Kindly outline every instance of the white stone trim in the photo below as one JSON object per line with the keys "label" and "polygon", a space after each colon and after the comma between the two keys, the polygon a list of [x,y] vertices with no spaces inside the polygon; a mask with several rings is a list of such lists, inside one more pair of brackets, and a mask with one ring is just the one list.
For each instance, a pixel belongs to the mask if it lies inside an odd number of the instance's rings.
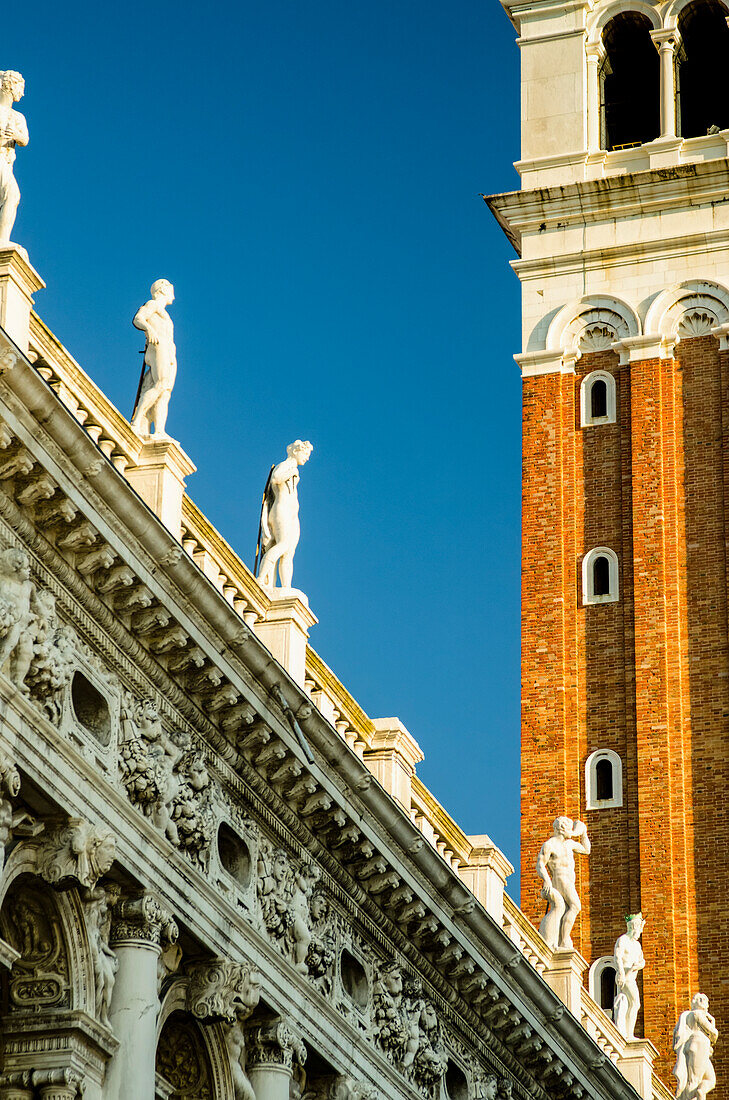
{"label": "white stone trim", "polygon": [[[619,755],[612,750],[601,750],[595,751],[588,756],[585,765],[585,782],[586,810],[593,810],[622,807],[623,803],[622,761]],[[613,797],[609,799],[597,800],[597,764],[603,760],[609,760],[613,769]]]}
{"label": "white stone trim", "polygon": [[[598,546],[586,553],[582,560],[582,606],[614,602],[619,601],[619,562],[617,554],[610,548]],[[603,595],[595,595],[593,589],[593,576],[592,565],[597,557],[607,557],[609,564],[609,573],[610,593]]]}
{"label": "white stone trim", "polygon": [[[667,29],[677,29],[680,15],[684,8],[690,4],[693,0],[673,0],[667,6],[663,14],[663,26]],[[725,9],[729,18],[729,10],[727,10],[725,2],[722,5]]]}
{"label": "white stone trim", "polygon": [[578,357],[585,351],[605,350],[613,347],[615,343],[639,335],[641,331],[640,321],[632,307],[622,300],[611,296],[601,295],[588,295],[567,304],[553,317],[548,329],[545,343],[547,349],[553,352],[561,349],[564,355]]}
{"label": "white stone trim", "polygon": [[566,360],[561,351],[537,351],[514,355],[515,361],[521,370],[522,378],[538,376],[557,373],[574,374],[575,366],[575,359]]}
{"label": "white stone trim", "polygon": [[[590,373],[583,378],[580,388],[580,419],[582,427],[586,427],[612,423],[616,423],[617,404],[616,381],[614,375],[606,371],[598,370]],[[591,397],[592,385],[599,380],[606,382],[607,396],[606,406],[607,412],[605,416],[593,417],[591,411]]]}
{"label": "white stone trim", "polygon": [[661,18],[656,9],[644,0],[615,0],[615,2],[597,10],[589,21],[588,26],[587,45],[593,45],[602,40],[602,34],[606,26],[616,15],[627,12],[645,15],[650,22],[653,29],[659,31],[662,27]]}
{"label": "white stone trim", "polygon": [[674,357],[675,347],[677,341],[676,337],[666,337],[658,335],[643,335],[618,342],[614,347],[620,358],[620,365],[626,365],[631,363],[653,359],[670,359]]}
{"label": "white stone trim", "polygon": [[[588,988],[590,995],[596,1003],[602,1008],[600,1004],[600,983],[603,971],[609,967],[616,970],[614,955],[607,955],[600,957],[593,962],[589,969],[588,978]],[[612,1010],[601,1009],[603,1010],[612,1020]]]}
{"label": "white stone trim", "polygon": [[676,340],[693,334],[682,329],[689,319],[705,317],[707,334],[713,328],[729,324],[729,289],[714,281],[689,280],[668,288],[657,295],[649,307],[645,321],[645,332]]}

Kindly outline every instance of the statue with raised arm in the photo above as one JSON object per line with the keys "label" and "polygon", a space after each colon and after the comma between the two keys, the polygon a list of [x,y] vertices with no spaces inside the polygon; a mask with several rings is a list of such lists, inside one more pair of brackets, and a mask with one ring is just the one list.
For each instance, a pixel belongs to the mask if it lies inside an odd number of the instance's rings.
{"label": "statue with raised arm", "polygon": [[714,1018],[708,1011],[708,996],[698,992],[692,999],[690,1010],[682,1013],[673,1033],[673,1048],[676,1054],[676,1062],[673,1072],[677,1079],[676,1100],[706,1100],[706,1096],[716,1086],[716,1078],[711,1059],[718,1036]]}
{"label": "statue with raised arm", "polygon": [[631,1041],[635,1039],[634,1031],[640,1004],[640,998],[637,982],[638,975],[645,965],[645,960],[640,943],[640,939],[645,923],[642,913],[626,915],[627,931],[615,942],[614,955],[616,974],[616,996],[614,1002],[614,1020],[617,1028],[626,1039]]}
{"label": "statue with raised arm", "polygon": [[141,306],[133,318],[133,325],[145,333],[146,339],[143,372],[131,425],[134,430],[143,435],[164,437],[169,403],[177,372],[177,364],[173,322],[166,309],[174,300],[174,288],[167,279],[158,279],[151,286],[151,299]]}
{"label": "statue with raised arm", "polygon": [[27,125],[24,116],[13,108],[13,104],[19,101],[24,93],[24,80],[21,74],[12,70],[0,71],[0,246],[9,244],[20,199],[20,191],[14,175],[13,167],[16,156],[16,145],[27,146],[29,139]]}
{"label": "statue with raised arm", "polygon": [[553,821],[553,835],[542,845],[537,862],[537,873],[544,883],[540,894],[549,904],[539,929],[541,935],[552,949],[573,949],[571,931],[582,906],[576,891],[575,853],[589,855],[591,848],[585,823],[562,816]]}
{"label": "statue with raised arm", "polygon": [[287,447],[287,458],[272,469],[264,495],[261,517],[260,545],[264,551],[258,571],[258,579],[264,587],[274,588],[277,567],[281,587],[288,589],[292,584],[294,554],[299,541],[300,533],[298,491],[299,469],[309,458],[313,450],[312,443],[298,439]]}

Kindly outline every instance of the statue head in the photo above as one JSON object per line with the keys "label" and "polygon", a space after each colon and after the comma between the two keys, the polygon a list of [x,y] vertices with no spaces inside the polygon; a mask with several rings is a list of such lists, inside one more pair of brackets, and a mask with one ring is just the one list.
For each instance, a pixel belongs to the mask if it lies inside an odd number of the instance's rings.
{"label": "statue head", "polygon": [[309,906],[311,915],[314,921],[318,922],[325,919],[328,914],[329,904],[326,896],[319,892],[315,892],[312,897]]}
{"label": "statue head", "polygon": [[498,1088],[498,1080],[496,1076],[492,1074],[484,1079],[480,1087],[480,1100],[496,1100]]}
{"label": "statue head", "polygon": [[92,844],[91,860],[93,868],[97,873],[99,877],[107,873],[110,869],[116,857],[116,840],[114,834],[106,828],[101,828],[96,831]]}
{"label": "statue head", "polygon": [[646,922],[641,911],[639,913],[626,915],[627,932],[635,939],[639,939],[644,928]]}
{"label": "statue head", "polygon": [[9,797],[14,798],[19,794],[21,783],[20,775],[17,769],[10,759],[4,753],[0,753],[0,779],[2,786]]}
{"label": "statue head", "polygon": [[0,89],[9,91],[13,101],[18,102],[24,94],[25,85],[23,76],[18,72],[13,70],[7,70],[5,71],[0,71]]}
{"label": "statue head", "polygon": [[167,280],[162,278],[155,281],[150,288],[152,298],[156,300],[161,300],[166,304],[171,304],[175,298],[173,285]]}
{"label": "statue head", "polygon": [[30,569],[28,556],[22,549],[11,547],[2,552],[2,559],[6,573],[13,574],[22,579],[29,579],[30,575]]}
{"label": "statue head", "polygon": [[697,993],[692,997],[691,1006],[692,1010],[700,1010],[707,1011],[709,1006],[709,1001],[707,996],[701,993]]}
{"label": "statue head", "polygon": [[573,829],[573,820],[565,816],[559,816],[553,823],[553,829],[554,835],[563,837],[564,838],[571,836]]}
{"label": "statue head", "polygon": [[313,450],[312,444],[308,441],[303,441],[298,439],[291,444],[287,446],[287,455],[295,460],[299,466],[303,465],[309,458]]}

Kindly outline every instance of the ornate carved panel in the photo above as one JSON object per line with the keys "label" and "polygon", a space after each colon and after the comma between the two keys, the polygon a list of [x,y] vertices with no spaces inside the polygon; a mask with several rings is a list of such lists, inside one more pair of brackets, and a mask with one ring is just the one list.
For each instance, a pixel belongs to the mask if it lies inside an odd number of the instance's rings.
{"label": "ornate carved panel", "polygon": [[173,1088],[170,1100],[214,1100],[214,1093],[211,1070],[203,1039],[197,1024],[184,1012],[176,1011],[169,1017],[162,1030],[157,1048],[156,1070]]}
{"label": "ornate carved panel", "polygon": [[43,1011],[51,1007],[70,1007],[70,986],[68,953],[65,945],[60,917],[52,890],[36,879],[21,877],[12,884],[5,899],[0,917],[0,930],[3,936],[20,954],[9,975],[2,978],[7,991],[7,1006],[10,1011]]}

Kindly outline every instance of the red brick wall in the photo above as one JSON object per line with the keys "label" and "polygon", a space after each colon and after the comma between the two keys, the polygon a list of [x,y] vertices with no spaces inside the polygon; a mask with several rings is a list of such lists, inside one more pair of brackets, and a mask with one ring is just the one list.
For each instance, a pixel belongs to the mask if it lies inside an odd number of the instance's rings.
{"label": "red brick wall", "polygon": [[[647,962],[643,990],[645,1033],[661,1051],[659,1074],[671,1082],[670,1036],[676,1017],[699,987],[709,994],[719,1029],[729,1032],[729,982],[723,961],[729,956],[728,869],[729,814],[725,794],[729,780],[729,649],[727,573],[729,474],[729,353],[720,353],[713,336],[681,341],[677,360],[651,360],[620,367],[612,352],[582,357],[575,375],[548,375],[524,380],[522,771],[522,905],[537,924],[544,910],[534,869],[536,855],[558,812],[586,819],[594,848],[589,859],[579,859],[578,887],[583,903],[574,943],[589,961],[611,952],[626,913],[642,907],[649,919],[643,942]],[[624,767],[624,805],[619,809],[585,811],[584,762],[589,753],[602,747],[619,752]],[[583,554],[597,544],[612,547],[620,558],[620,601],[582,608],[580,566]],[[618,414],[616,425],[579,427],[579,384],[594,369],[610,370],[617,378]],[[716,1068],[729,1078],[729,1058],[718,1044]]]}

